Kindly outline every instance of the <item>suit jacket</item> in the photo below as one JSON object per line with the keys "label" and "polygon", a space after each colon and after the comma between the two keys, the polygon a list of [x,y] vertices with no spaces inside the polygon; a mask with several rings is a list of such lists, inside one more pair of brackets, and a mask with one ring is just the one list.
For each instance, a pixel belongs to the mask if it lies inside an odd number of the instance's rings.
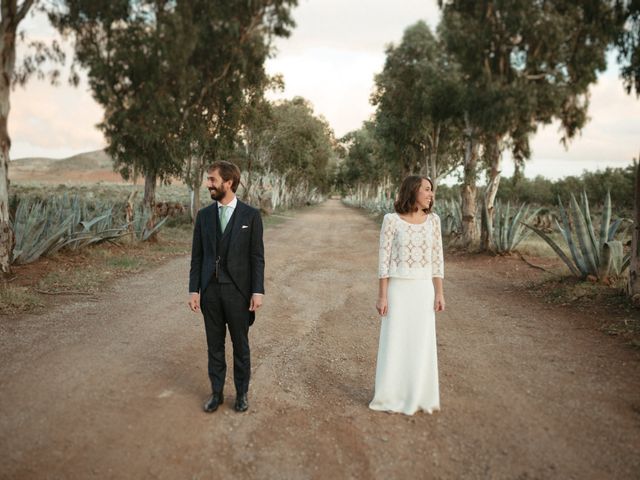
{"label": "suit jacket", "polygon": [[[258,210],[238,200],[233,216],[233,222],[229,221],[230,232],[229,247],[225,260],[225,267],[232,281],[249,303],[252,293],[264,293],[264,265],[263,224]],[[193,236],[191,264],[189,282],[189,291],[203,293],[206,289],[215,273],[215,261],[218,255],[216,251],[216,232],[219,227],[218,205],[216,201],[213,204],[199,211],[196,218]]]}

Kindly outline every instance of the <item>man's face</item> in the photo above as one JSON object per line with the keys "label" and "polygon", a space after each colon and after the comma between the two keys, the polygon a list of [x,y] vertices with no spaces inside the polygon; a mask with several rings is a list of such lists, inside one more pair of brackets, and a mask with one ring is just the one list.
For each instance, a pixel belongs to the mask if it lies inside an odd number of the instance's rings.
{"label": "man's face", "polygon": [[225,196],[227,192],[231,189],[232,180],[225,182],[220,175],[218,170],[216,169],[207,174],[206,183],[212,199],[218,201],[222,200]]}

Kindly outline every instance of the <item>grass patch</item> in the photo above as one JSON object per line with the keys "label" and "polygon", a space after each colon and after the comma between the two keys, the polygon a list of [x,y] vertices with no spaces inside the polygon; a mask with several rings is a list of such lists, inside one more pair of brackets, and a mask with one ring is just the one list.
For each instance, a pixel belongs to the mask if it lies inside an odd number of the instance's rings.
{"label": "grass patch", "polygon": [[140,271],[145,262],[139,257],[135,257],[127,255],[109,258],[106,261],[106,265],[112,268],[134,272]]}
{"label": "grass patch", "polygon": [[[521,241],[515,249],[525,255],[537,257],[552,258],[559,258],[552,248],[540,237],[536,233],[531,233],[528,237]],[[555,231],[548,235],[560,245],[564,248],[564,241],[559,233]]]}
{"label": "grass patch", "polygon": [[283,213],[274,213],[267,216],[266,215],[262,217],[263,223],[264,228],[273,227],[281,225],[285,223],[285,222],[290,219],[294,216],[289,214]]}
{"label": "grass patch", "polygon": [[36,285],[36,291],[40,293],[44,292],[51,293],[73,292],[88,293],[93,293],[102,282],[108,278],[111,272],[105,271],[89,267],[86,267],[79,270],[72,270],[52,271],[45,275]]}
{"label": "grass patch", "polygon": [[32,291],[27,287],[14,286],[6,284],[0,284],[0,315],[12,315],[27,312],[43,306],[43,302],[38,295],[34,295]]}

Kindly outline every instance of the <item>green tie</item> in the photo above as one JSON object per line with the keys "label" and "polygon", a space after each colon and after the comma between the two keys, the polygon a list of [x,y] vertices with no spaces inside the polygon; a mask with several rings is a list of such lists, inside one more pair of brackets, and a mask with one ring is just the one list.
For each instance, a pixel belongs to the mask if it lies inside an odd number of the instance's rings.
{"label": "green tie", "polygon": [[224,232],[228,223],[229,218],[230,206],[220,205],[220,210],[221,208],[220,215],[221,231]]}

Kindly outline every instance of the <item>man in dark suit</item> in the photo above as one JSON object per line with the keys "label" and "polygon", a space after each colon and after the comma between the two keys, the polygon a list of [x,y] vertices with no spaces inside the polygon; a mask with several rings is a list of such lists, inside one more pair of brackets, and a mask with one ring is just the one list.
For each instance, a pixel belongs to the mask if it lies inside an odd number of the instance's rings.
{"label": "man in dark suit", "polygon": [[233,345],[234,381],[236,392],[235,410],[241,412],[248,410],[248,390],[250,375],[250,351],[248,339],[249,326],[253,324],[256,310],[261,307],[264,293],[264,263],[263,226],[259,211],[238,200],[235,194],[240,181],[240,169],[231,162],[219,161],[209,166],[206,183],[214,203],[198,212],[194,227],[189,285],[189,307],[193,312],[203,311],[208,350],[208,372],[213,393],[203,406],[206,413],[214,412],[223,401],[223,389],[226,375],[225,346],[226,329],[228,328]]}

